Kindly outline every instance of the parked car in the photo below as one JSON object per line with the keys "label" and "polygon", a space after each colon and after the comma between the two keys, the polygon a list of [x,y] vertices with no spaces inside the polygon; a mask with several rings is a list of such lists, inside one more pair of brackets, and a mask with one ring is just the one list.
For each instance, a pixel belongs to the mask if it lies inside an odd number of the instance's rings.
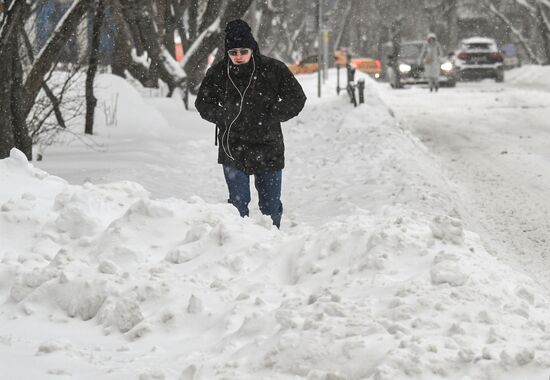
{"label": "parked car", "polygon": [[312,55],[303,59],[298,63],[288,65],[289,69],[294,75],[301,74],[306,74],[313,73],[318,71],[318,55]]}
{"label": "parked car", "polygon": [[491,78],[498,82],[504,81],[503,56],[499,50],[494,39],[483,37],[472,37],[461,41],[458,49],[454,52],[452,61],[456,68],[459,79],[464,80]]}
{"label": "parked car", "polygon": [[[381,72],[381,62],[376,59],[366,57],[352,58],[351,59],[351,65],[358,70],[370,75],[376,79],[380,78]],[[313,73],[318,71],[318,55],[312,55],[305,58],[297,64],[291,64],[288,66],[290,70],[294,75],[301,74],[306,74]],[[337,50],[334,54],[334,64],[338,64],[342,66],[345,66],[348,60],[348,53],[344,50]]]}
{"label": "parked car", "polygon": [[375,79],[380,79],[382,72],[382,65],[380,60],[378,59],[367,57],[356,57],[352,54],[348,54],[348,51],[345,49],[340,49],[335,52],[336,59],[335,63],[343,66],[347,64],[348,60],[352,59],[351,60],[350,64],[357,70],[362,72],[368,74]]}
{"label": "parked car", "polygon": [[[419,40],[415,41],[404,41],[401,43],[400,52],[397,63],[399,72],[401,85],[416,84],[424,84],[428,82],[424,76],[424,65],[419,60],[424,41]],[[453,63],[446,57],[441,57],[441,61],[439,81],[441,86],[455,87],[456,83],[456,73]],[[386,70],[386,76],[392,88],[397,88],[397,76],[392,65],[388,63]],[[391,62],[394,57],[388,57]]]}
{"label": "parked car", "polygon": [[351,65],[361,72],[368,74],[375,79],[381,79],[382,69],[381,61],[377,59],[366,57],[360,57],[358,58],[352,58]]}

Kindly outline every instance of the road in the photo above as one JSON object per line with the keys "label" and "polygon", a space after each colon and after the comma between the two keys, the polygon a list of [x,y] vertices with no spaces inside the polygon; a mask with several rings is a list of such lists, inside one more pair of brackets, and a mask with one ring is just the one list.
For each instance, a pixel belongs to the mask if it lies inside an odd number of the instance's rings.
{"label": "road", "polygon": [[498,83],[488,80],[470,83],[459,83],[456,88],[443,88],[437,93],[430,93],[426,87],[416,87],[392,91],[388,85],[380,83],[380,94],[404,129],[408,129],[422,141],[439,159],[450,181],[454,186],[463,209],[459,211],[469,229],[479,233],[488,250],[515,267],[528,273],[550,289],[550,152],[550,89],[527,81],[516,75],[506,83]]}

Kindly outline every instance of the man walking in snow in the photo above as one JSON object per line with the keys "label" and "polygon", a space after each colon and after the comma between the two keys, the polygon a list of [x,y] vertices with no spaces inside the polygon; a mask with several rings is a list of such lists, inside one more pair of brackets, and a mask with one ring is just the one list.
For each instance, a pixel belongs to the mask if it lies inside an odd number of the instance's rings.
{"label": "man walking in snow", "polygon": [[201,84],[195,105],[202,118],[216,124],[216,143],[219,142],[218,163],[222,164],[224,175],[229,191],[229,202],[235,206],[242,217],[249,215],[250,189],[249,179],[252,174],[259,199],[259,207],[262,213],[270,216],[275,226],[280,227],[283,208],[281,200],[282,169],[284,168],[284,146],[281,123],[297,116],[304,106],[306,97],[300,85],[284,63],[272,58],[262,55],[247,23],[241,20],[235,20],[228,23],[225,30],[225,57],[210,68]]}
{"label": "man walking in snow", "polygon": [[425,42],[422,48],[419,59],[419,66],[422,62],[424,65],[424,75],[428,82],[431,93],[434,89],[437,93],[439,86],[440,64],[440,58],[443,54],[442,49],[434,33],[429,33],[427,37],[427,42]]}

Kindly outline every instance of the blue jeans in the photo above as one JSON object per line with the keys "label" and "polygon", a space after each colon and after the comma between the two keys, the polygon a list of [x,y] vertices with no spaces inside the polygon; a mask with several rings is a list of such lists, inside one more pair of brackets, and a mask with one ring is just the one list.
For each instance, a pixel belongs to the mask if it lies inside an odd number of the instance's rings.
{"label": "blue jeans", "polygon": [[[274,171],[254,174],[255,182],[255,186],[258,192],[259,202],[259,207],[262,214],[270,216],[275,226],[279,229],[283,210],[281,199],[282,170]],[[249,212],[248,205],[251,199],[250,190],[249,175],[235,168],[223,165],[224,176],[229,190],[229,197],[228,202],[234,205],[237,209],[242,217],[248,216]]]}

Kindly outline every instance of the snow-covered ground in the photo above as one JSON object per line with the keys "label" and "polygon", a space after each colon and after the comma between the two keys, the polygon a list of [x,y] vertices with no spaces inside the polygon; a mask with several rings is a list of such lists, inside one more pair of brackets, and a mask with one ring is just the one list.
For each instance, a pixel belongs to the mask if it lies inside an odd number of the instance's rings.
{"label": "snow-covered ground", "polygon": [[550,204],[547,200],[550,187],[550,123],[550,67],[525,66],[506,73],[506,83],[496,83],[492,80],[469,83],[459,83],[455,89],[443,89],[437,94],[428,94],[426,88],[416,87],[401,91],[393,91],[387,86],[381,87],[381,96],[394,112],[399,122],[416,135],[440,158],[447,177],[455,184],[460,196],[461,212],[468,227],[481,234],[487,248],[508,263],[533,276],[550,290]]}
{"label": "snow-covered ground", "polygon": [[287,150],[283,184],[285,211],[280,232],[255,208],[245,220],[227,203],[222,173],[216,162],[213,128],[175,100],[142,98],[136,90],[118,78],[103,75],[98,81],[102,98],[109,102],[119,92],[118,124],[106,127],[100,117],[92,149],[80,143],[49,148],[38,170],[17,151],[0,163],[0,195],[0,364],[3,379],[164,379],[187,380],[240,379],[374,380],[429,379],[546,379],[550,373],[550,299],[536,281],[486,251],[477,233],[463,229],[461,188],[447,179],[439,160],[402,124],[398,124],[381,98],[380,84],[367,81],[367,104],[352,109],[344,96],[329,95],[316,99],[316,76],[300,77],[309,98],[303,114],[284,125]]}

